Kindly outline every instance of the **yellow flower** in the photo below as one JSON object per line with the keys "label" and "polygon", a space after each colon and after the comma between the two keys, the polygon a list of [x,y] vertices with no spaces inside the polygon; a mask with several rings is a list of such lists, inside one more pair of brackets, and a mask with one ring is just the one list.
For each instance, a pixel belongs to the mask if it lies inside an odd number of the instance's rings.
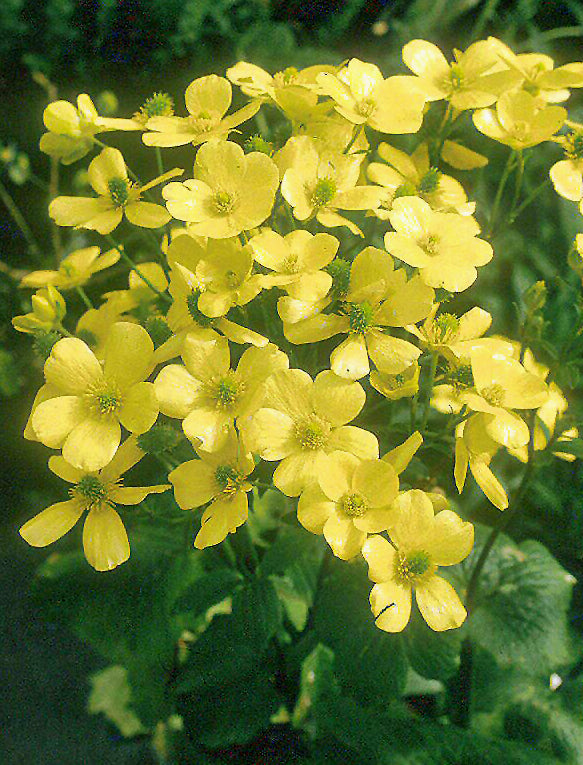
{"label": "yellow flower", "polygon": [[319,481],[325,474],[329,480],[338,470],[332,453],[338,451],[350,453],[362,459],[378,459],[378,442],[373,433],[346,424],[358,415],[365,403],[365,392],[359,383],[342,379],[329,370],[321,372],[314,381],[301,368],[276,372],[265,384],[265,399],[262,407],[243,423],[246,442],[252,451],[268,461],[281,461],[273,475],[274,485],[288,496],[298,496],[307,485]]}
{"label": "yellow flower", "polygon": [[95,471],[105,466],[113,457],[119,446],[121,438],[120,422],[130,433],[141,434],[150,429],[158,416],[158,405],[152,384],[144,381],[150,374],[153,364],[153,344],[148,334],[141,326],[125,322],[118,322],[112,326],[105,345],[103,365],[85,342],[77,338],[63,338],[55,344],[44,368],[46,381],[53,392],[53,397],[37,405],[32,417],[32,427],[38,439],[46,446],[57,449],[62,447],[64,458],[75,467],[87,471]]}
{"label": "yellow flower", "polygon": [[87,284],[92,275],[117,263],[120,257],[119,251],[115,248],[101,255],[99,247],[87,247],[73,252],[63,258],[59,265],[58,270],[48,270],[34,271],[24,276],[20,282],[20,286],[34,288],[52,285],[62,290],[70,289]]}
{"label": "yellow flower", "polygon": [[168,489],[170,485],[159,485],[144,487],[125,487],[121,485],[121,475],[135,465],[144,455],[133,437],[129,437],[121,446],[112,461],[99,471],[84,471],[73,466],[61,456],[54,456],[49,459],[49,468],[56,475],[72,485],[69,500],[51,505],[22,526],[19,533],[33,547],[45,547],[65,535],[87,510],[83,531],[83,545],[86,559],[92,567],[99,571],[111,570],[129,559],[130,549],[127,534],[122,521],[115,508],[115,504],[128,505],[137,505],[151,493],[160,493]]}
{"label": "yellow flower", "polygon": [[437,316],[438,304],[419,328],[413,324],[405,328],[421,341],[422,346],[445,357],[451,362],[455,363],[469,356],[473,348],[483,344],[481,338],[491,325],[492,318],[489,313],[478,307],[474,307],[460,317],[445,312]]}
{"label": "yellow flower", "polygon": [[580,210],[583,215],[583,126],[577,126],[581,129],[571,131],[568,135],[559,137],[555,140],[562,145],[565,152],[565,159],[556,162],[550,169],[550,178],[557,193],[566,199],[580,203]]}
{"label": "yellow flower", "polygon": [[413,590],[420,611],[427,624],[437,632],[460,627],[466,617],[466,611],[453,587],[444,579],[437,575],[438,567],[457,564],[467,557],[473,546],[473,527],[448,509],[435,514],[431,501],[423,491],[413,490],[400,495],[400,517],[391,529],[392,544],[383,537],[376,535],[368,538],[364,544],[362,552],[369,566],[369,578],[375,583],[370,595],[371,608],[379,628],[388,632],[398,632],[403,630],[410,618]]}
{"label": "yellow flower", "polygon": [[305,90],[319,90],[316,77],[322,72],[335,72],[335,67],[324,65],[311,66],[299,71],[294,67],[288,67],[272,76],[266,71],[256,65],[241,60],[227,70],[226,75],[231,82],[239,86],[241,90],[245,95],[263,100],[272,100],[284,109],[285,95],[290,91],[295,94]]}
{"label": "yellow flower", "polygon": [[451,140],[445,140],[442,148],[441,157],[446,163],[458,170],[470,170],[485,167],[489,161],[487,157],[474,151],[455,141]]}
{"label": "yellow flower", "polygon": [[326,473],[319,479],[319,483],[310,484],[303,490],[298,503],[298,521],[310,532],[323,535],[337,557],[347,560],[359,554],[368,534],[386,530],[394,523],[399,513],[391,506],[397,496],[399,484],[396,472],[388,463],[377,459],[360,460],[352,454],[340,452],[331,456],[337,462],[337,469],[328,481]]}
{"label": "yellow flower", "polygon": [[511,410],[535,409],[543,405],[548,399],[548,387],[540,377],[527,371],[516,359],[509,358],[484,347],[478,347],[471,351],[471,368],[475,387],[461,392],[459,398],[471,410],[492,415],[491,419],[485,424],[485,430],[492,439],[501,445],[512,447],[524,446],[529,441],[529,431],[525,422]]}
{"label": "yellow flower", "polygon": [[[107,300],[115,305],[120,312],[126,312],[143,309],[147,310],[150,304],[156,301],[159,296],[143,279],[142,274],[150,284],[160,292],[165,292],[168,286],[168,281],[164,271],[160,264],[155,262],[144,262],[139,264],[139,275],[133,268],[128,274],[128,290],[117,290],[103,294]],[[120,251],[114,250],[118,255]]]}
{"label": "yellow flower", "polygon": [[423,121],[423,111],[426,99],[423,88],[415,86],[410,77],[395,76],[384,79],[380,69],[375,65],[353,58],[336,75],[329,73],[318,74],[317,80],[322,92],[335,100],[335,108],[342,116],[355,125],[368,125],[379,132],[399,134],[416,133],[420,128]]}
{"label": "yellow flower", "polygon": [[426,143],[420,144],[411,156],[383,142],[378,146],[378,152],[384,163],[373,162],[368,165],[367,172],[369,179],[387,189],[387,194],[382,206],[373,212],[376,216],[384,220],[388,218],[388,211],[396,198],[404,196],[418,196],[424,200],[434,209],[440,211],[453,211],[463,215],[472,215],[475,210],[475,203],[470,203],[461,184],[455,179],[440,172],[437,167],[430,167],[428,147]]}
{"label": "yellow flower", "polygon": [[176,501],[182,509],[190,509],[200,507],[210,502],[202,515],[200,529],[193,544],[199,549],[214,545],[223,541],[229,533],[233,533],[248,519],[248,501],[247,494],[253,487],[245,478],[254,470],[255,464],[251,454],[245,450],[243,443],[232,433],[223,447],[214,453],[197,452],[200,458],[185,462],[172,471],[168,476],[173,486]]}
{"label": "yellow flower", "polygon": [[17,331],[28,333],[34,333],[40,330],[48,330],[60,327],[63,319],[66,313],[66,304],[64,299],[55,287],[50,285],[43,289],[38,290],[31,298],[32,306],[32,312],[21,316],[17,316],[12,319],[12,324]]}
{"label": "yellow flower", "polygon": [[357,155],[319,155],[317,140],[306,136],[300,136],[289,140],[288,144],[293,150],[291,165],[285,170],[281,187],[281,192],[286,201],[292,206],[295,218],[302,221],[314,217],[325,227],[347,226],[355,235],[362,235],[361,231],[354,223],[340,215],[336,210],[368,210],[377,208],[386,193],[379,187],[356,185],[360,171],[361,157]]}
{"label": "yellow flower", "polygon": [[189,333],[184,340],[181,355],[185,365],[171,364],[161,370],[154,383],[161,411],[168,416],[183,419],[183,431],[196,447],[208,451],[217,451],[223,447],[233,429],[235,421],[251,414],[262,405],[266,381],[272,373],[288,367],[288,359],[273,343],[261,348],[250,347],[243,353],[235,371],[230,368],[230,356],[228,340],[211,330],[200,329]]}
{"label": "yellow flower", "polygon": [[464,489],[468,465],[476,482],[493,505],[502,511],[508,507],[508,498],[504,489],[489,467],[491,460],[500,448],[500,444],[489,436],[487,428],[493,417],[491,414],[478,413],[470,417],[456,428],[455,458],[454,477],[459,493]]}
{"label": "yellow flower", "polygon": [[87,94],[80,94],[77,99],[77,108],[69,102],[61,100],[50,103],[44,110],[43,119],[45,126],[49,132],[42,136],[40,142],[40,150],[67,165],[72,163],[86,155],[91,149],[93,145],[93,136],[101,132],[112,130],[135,130],[140,128],[132,120],[122,119],[103,118],[99,116],[91,99]]}
{"label": "yellow flower", "polygon": [[370,385],[389,400],[398,400],[402,398],[415,396],[419,390],[419,382],[420,368],[419,363],[415,362],[398,374],[394,374],[383,373],[376,370],[371,370],[370,375]]}
{"label": "yellow flower", "polygon": [[212,140],[203,145],[198,151],[194,168],[194,178],[183,183],[173,182],[164,187],[163,192],[167,207],[173,217],[190,223],[189,229],[190,233],[221,239],[235,236],[242,232],[259,226],[270,214],[279,182],[278,170],[273,161],[263,153],[255,152],[246,155],[236,143]]}
{"label": "yellow flower", "polygon": [[49,214],[57,225],[91,229],[103,235],[110,233],[120,224],[124,213],[131,224],[146,228],[157,228],[170,221],[170,214],[161,206],[153,203],[141,201],[140,197],[143,192],[177,175],[182,174],[182,170],[174,169],[140,187],[130,182],[121,152],[113,148],[106,148],[89,165],[88,174],[90,185],[99,196],[91,198],[59,196],[49,204]]}
{"label": "yellow flower", "polygon": [[155,132],[146,132],[143,136],[144,144],[151,146],[168,147],[179,146],[191,143],[196,146],[212,139],[223,138],[236,127],[253,116],[260,109],[260,103],[252,102],[230,115],[225,116],[231,104],[232,96],[232,87],[227,79],[212,74],[197,79],[190,83],[185,92],[185,101],[189,116],[184,118],[175,116],[156,116],[149,118],[145,129]]}
{"label": "yellow flower", "polygon": [[477,278],[476,266],[483,266],[493,258],[493,251],[490,243],[476,237],[480,232],[479,225],[473,217],[433,211],[427,203],[416,197],[403,197],[395,201],[388,217],[395,231],[385,234],[384,243],[388,252],[409,265],[418,267],[422,280],[431,287],[441,287],[454,292],[460,292],[468,288]]}
{"label": "yellow flower", "polygon": [[400,374],[420,356],[420,350],[409,342],[389,335],[383,330],[387,327],[400,327],[419,321],[428,315],[433,305],[434,291],[425,285],[418,276],[408,281],[404,269],[394,270],[392,259],[383,251],[373,247],[367,247],[356,256],[350,269],[349,287],[337,314],[319,314],[293,324],[284,324],[284,332],[287,339],[296,344],[316,342],[345,332],[349,336],[332,353],[330,359],[331,369],[339,376],[355,380],[363,377],[370,372],[369,356],[379,371],[389,374]]}
{"label": "yellow flower", "polygon": [[321,270],[333,260],[340,243],[335,237],[325,233],[312,234],[304,230],[295,230],[284,237],[268,228],[250,240],[249,244],[256,262],[275,273],[262,279],[265,286],[281,286],[292,298],[310,303],[314,303],[326,296],[332,285],[332,277],[325,271]]}
{"label": "yellow flower", "polygon": [[98,308],[89,309],[80,317],[76,327],[75,335],[88,345],[99,360],[103,361],[108,336],[114,324],[121,321],[128,321],[127,317],[122,318],[123,306],[115,300],[110,299]]}
{"label": "yellow flower", "polygon": [[515,90],[502,95],[496,105],[496,110],[488,109],[477,110],[473,115],[473,121],[476,128],[485,135],[516,150],[520,150],[531,147],[551,139],[563,125],[567,117],[567,113],[564,108],[557,106],[548,106],[540,108],[536,98],[525,91]]}
{"label": "yellow flower", "polygon": [[583,87],[583,63],[574,63],[554,68],[554,61],[550,56],[538,53],[516,54],[507,46],[496,39],[502,60],[519,75],[518,85],[524,90],[534,96],[542,103],[557,103],[567,100],[570,95],[568,88],[577,87]]}
{"label": "yellow flower", "polygon": [[440,49],[432,43],[417,39],[411,41],[404,46],[402,53],[404,64],[419,77],[420,84],[426,94],[426,99],[431,101],[445,99],[458,111],[488,106],[496,101],[497,97],[519,80],[519,75],[504,65],[499,55],[499,44],[491,37],[490,40],[473,43],[465,52],[454,50],[455,61],[449,64]]}

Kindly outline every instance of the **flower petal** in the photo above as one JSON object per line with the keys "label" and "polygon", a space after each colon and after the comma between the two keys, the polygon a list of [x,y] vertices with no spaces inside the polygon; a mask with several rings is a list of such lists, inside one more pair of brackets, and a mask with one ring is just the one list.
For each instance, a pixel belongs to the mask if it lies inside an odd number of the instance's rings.
{"label": "flower petal", "polygon": [[83,531],[83,545],[86,558],[90,565],[98,571],[105,571],[113,569],[127,560],[130,554],[130,548],[126,530],[118,513],[111,507],[107,505],[102,505],[91,510],[86,519]]}
{"label": "flower petal", "polygon": [[376,583],[385,582],[391,580],[394,574],[397,562],[397,552],[387,539],[379,535],[375,535],[367,538],[362,548],[362,553],[368,565],[369,569],[368,575],[370,580]]}
{"label": "flower petal", "polygon": [[458,595],[450,583],[438,576],[432,576],[429,580],[416,588],[416,599],[420,612],[430,628],[436,631],[442,631],[459,627],[465,620],[467,613]]}
{"label": "flower petal", "polygon": [[332,513],[326,522],[323,530],[324,536],[329,545],[336,556],[344,560],[349,560],[359,554],[363,544],[367,537],[366,533],[357,529],[349,518],[341,518],[337,513]]}
{"label": "flower petal", "polygon": [[317,484],[312,484],[305,489],[301,494],[298,504],[297,513],[298,520],[305,529],[315,534],[322,534],[326,522],[330,516],[334,511],[334,503],[328,499]]}
{"label": "flower petal", "polygon": [[34,411],[31,420],[31,425],[34,432],[39,441],[50,448],[60,448],[71,431],[85,419],[88,414],[81,398],[77,396],[57,396],[39,404]]}
{"label": "flower petal", "polygon": [[140,382],[133,386],[124,394],[122,406],[118,414],[121,423],[130,433],[141,434],[147,432],[153,425],[157,418],[159,410],[158,399],[157,401],[154,385],[148,382]]}
{"label": "flower petal", "polygon": [[328,448],[334,450],[348,452],[363,459],[376,459],[379,455],[379,448],[378,441],[375,435],[363,429],[353,426],[342,426],[333,430],[328,441]]}
{"label": "flower petal", "polygon": [[183,365],[172,364],[166,366],[160,371],[153,384],[161,412],[169,417],[182,418],[187,416],[197,403],[199,395],[200,382],[192,377]]}
{"label": "flower petal", "polygon": [[433,562],[440,566],[447,566],[459,563],[468,556],[473,546],[474,536],[474,529],[472,524],[464,521],[455,513],[449,510],[443,510],[434,517],[432,534],[424,549],[430,556]]}
{"label": "flower petal", "polygon": [[66,439],[63,445],[63,457],[72,465],[86,471],[94,471],[102,468],[109,463],[118,449],[121,439],[121,429],[119,423],[112,418],[86,418],[73,429]]}
{"label": "flower petal", "polygon": [[27,522],[20,528],[19,533],[32,547],[45,547],[65,535],[75,524],[81,516],[84,508],[77,500],[69,500],[64,502],[56,503],[47,508]]}
{"label": "flower petal", "polygon": [[185,462],[169,473],[168,478],[174,488],[174,495],[177,503],[183,509],[191,509],[199,507],[207,503],[220,492],[220,488],[215,479],[215,469],[211,464],[203,460],[198,459]]}
{"label": "flower petal", "polygon": [[356,468],[353,480],[353,488],[365,498],[370,508],[378,508],[392,503],[398,494],[399,483],[397,475],[393,468],[386,461],[378,460],[363,460]]}
{"label": "flower petal", "polygon": [[351,334],[331,353],[330,360],[330,366],[333,372],[339,377],[350,380],[358,380],[367,375],[370,371],[368,353],[365,340],[363,334]]}
{"label": "flower petal", "polygon": [[233,532],[247,520],[248,514],[248,501],[246,492],[238,490],[235,494],[225,498],[221,497],[212,503],[203,514],[201,521],[201,528],[194,541],[194,545],[198,550],[209,546],[217,544],[224,540],[228,534]]}
{"label": "flower petal", "polygon": [[199,449],[210,452],[214,452],[222,448],[225,444],[233,427],[233,420],[231,416],[223,411],[203,408],[194,408],[183,421],[183,430],[187,438]]}
{"label": "flower petal", "polygon": [[361,385],[357,382],[340,377],[330,370],[324,370],[318,374],[314,382],[311,395],[314,411],[334,426],[342,425],[353,420],[361,412],[366,400],[366,395]]}
{"label": "flower petal", "polygon": [[68,394],[84,393],[88,387],[102,379],[101,365],[86,343],[76,338],[63,338],[54,345],[44,367],[45,376],[47,383]]}
{"label": "flower petal", "polygon": [[408,623],[411,611],[412,595],[410,588],[401,586],[391,580],[374,585],[370,594],[370,603],[373,614],[376,618],[376,626],[384,631],[394,633],[402,631]]}
{"label": "flower petal", "polygon": [[113,378],[123,390],[134,384],[142,381],[150,374],[153,364],[154,345],[147,331],[138,324],[127,322],[116,322],[112,327],[107,338],[104,351],[104,373],[107,378]]}

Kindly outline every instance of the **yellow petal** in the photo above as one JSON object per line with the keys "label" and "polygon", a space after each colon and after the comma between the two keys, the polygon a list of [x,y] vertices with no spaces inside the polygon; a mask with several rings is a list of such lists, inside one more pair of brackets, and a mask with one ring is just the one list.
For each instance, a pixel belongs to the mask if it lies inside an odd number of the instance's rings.
{"label": "yellow petal", "polygon": [[74,427],[63,444],[63,456],[69,463],[78,468],[89,472],[101,469],[110,462],[118,448],[121,440],[121,429],[119,423],[111,418],[87,418]]}
{"label": "yellow petal", "polygon": [[76,500],[70,500],[54,504],[47,508],[22,526],[19,533],[29,544],[35,547],[44,547],[59,539],[71,529],[81,516],[83,512],[83,506]]}
{"label": "yellow petal", "polygon": [[312,390],[312,402],[316,413],[335,426],[342,425],[354,419],[362,409],[365,403],[366,397],[364,390],[359,383],[343,379],[330,370],[325,370],[317,375]]}
{"label": "yellow petal", "polygon": [[316,481],[322,465],[325,465],[325,456],[316,452],[304,452],[292,454],[284,458],[275,470],[273,477],[273,484],[289,497],[298,496],[308,486]]}
{"label": "yellow petal", "polygon": [[63,338],[54,345],[50,355],[45,364],[44,371],[47,383],[53,386],[60,391],[70,394],[84,393],[90,386],[101,381],[102,377],[101,365],[91,350],[82,340],[75,338]]}
{"label": "yellow petal", "polygon": [[370,508],[378,508],[390,504],[397,495],[399,484],[396,472],[388,463],[380,460],[363,460],[356,469],[353,481],[353,488],[365,498]]}
{"label": "yellow petal", "polygon": [[431,501],[423,491],[415,489],[400,493],[394,503],[399,507],[400,514],[399,519],[391,531],[391,537],[398,549],[406,554],[412,550],[423,549],[426,542],[431,536],[434,518],[434,510]]}
{"label": "yellow petal", "polygon": [[447,510],[443,510],[434,516],[432,535],[424,548],[435,564],[444,566],[453,565],[465,559],[469,554],[473,546],[474,536],[474,529],[472,524],[464,521],[454,512]]}
{"label": "yellow petal", "polygon": [[382,460],[389,463],[393,468],[397,475],[403,472],[423,442],[423,438],[419,431],[416,431],[401,444],[385,454],[382,458]]}
{"label": "yellow petal", "polygon": [[113,179],[127,179],[127,171],[121,152],[117,149],[109,147],[105,149],[95,158],[91,162],[88,169],[88,176],[90,184],[97,194],[104,196],[109,196],[109,181]]}
{"label": "yellow petal", "polygon": [[417,75],[432,82],[436,83],[447,80],[450,71],[448,63],[440,49],[436,45],[420,39],[416,39],[409,42],[403,47],[402,54],[403,60],[406,66]]}
{"label": "yellow petal", "polygon": [[77,396],[58,396],[49,399],[39,404],[32,415],[31,426],[37,438],[46,446],[53,448],[60,448],[72,430],[86,418],[87,412],[81,398]]}
{"label": "yellow petal", "polygon": [[194,544],[196,548],[200,549],[217,544],[224,540],[228,534],[233,532],[247,520],[248,514],[248,499],[245,491],[238,491],[234,494],[225,498],[221,497],[213,502],[204,513],[201,519],[201,528],[195,539]]}
{"label": "yellow petal", "polygon": [[190,83],[185,92],[185,100],[186,106],[190,114],[197,117],[203,112],[207,112],[214,113],[221,117],[226,113],[231,103],[232,97],[232,90],[231,85],[227,79],[214,75],[208,75],[197,79]]}
{"label": "yellow petal", "polygon": [[313,484],[302,491],[298,504],[297,513],[298,520],[304,528],[315,534],[322,534],[327,520],[334,511],[335,504],[328,499],[317,484]]}
{"label": "yellow petal", "polygon": [[107,338],[104,351],[104,371],[106,378],[115,380],[122,390],[144,380],[151,372],[154,348],[152,340],[146,330],[138,324],[127,322],[117,322],[112,327]]}
{"label": "yellow petal", "polygon": [[199,459],[185,462],[169,473],[168,477],[174,488],[174,493],[176,501],[182,509],[190,509],[199,507],[207,503],[222,490],[215,479],[215,467],[207,462]]}
{"label": "yellow petal", "polygon": [[494,475],[490,469],[486,461],[478,458],[474,459],[470,458],[469,465],[474,478],[486,496],[494,506],[501,510],[505,510],[508,506],[508,497],[502,485]]}
{"label": "yellow petal", "polygon": [[102,505],[91,510],[86,519],[83,530],[83,545],[86,558],[90,565],[98,571],[105,571],[113,569],[127,560],[130,554],[129,542],[125,528],[118,513],[111,507],[107,505]]}
{"label": "yellow petal", "polygon": [[348,452],[362,459],[377,459],[379,456],[379,450],[378,441],[375,435],[363,429],[357,427],[346,425],[334,429],[330,435],[328,443],[328,448],[335,450]]}
{"label": "yellow petal", "polygon": [[338,557],[344,560],[349,560],[359,554],[363,544],[367,537],[366,533],[357,529],[349,518],[342,518],[334,512],[329,517],[324,526],[323,533],[334,554]]}
{"label": "yellow petal", "polygon": [[369,567],[368,574],[370,580],[376,583],[386,582],[392,579],[397,563],[397,553],[394,547],[383,537],[379,535],[375,535],[367,538],[362,548],[362,553]]}
{"label": "yellow petal", "polygon": [[48,463],[49,469],[56,475],[69,483],[75,484],[79,482],[83,475],[83,472],[66,462],[63,457],[59,455],[50,457]]}
{"label": "yellow petal", "polygon": [[205,451],[214,452],[222,448],[225,444],[231,432],[233,425],[233,417],[222,410],[214,410],[203,408],[194,408],[183,421],[183,429],[186,436],[197,448]]}
{"label": "yellow petal", "polygon": [[140,382],[128,389],[124,395],[121,409],[119,411],[119,418],[122,425],[131,433],[140,434],[147,432],[153,425],[157,418],[159,410],[158,402],[156,396],[154,385],[148,382]]}
{"label": "yellow petal", "polygon": [[338,376],[350,380],[358,380],[367,375],[370,369],[367,349],[363,334],[351,334],[333,351],[330,357],[330,364],[332,371]]}
{"label": "yellow petal", "polygon": [[374,585],[370,594],[370,601],[373,614],[376,618],[376,626],[384,631],[394,633],[402,631],[409,621],[412,601],[411,588],[399,585],[391,580]]}
{"label": "yellow petal", "polygon": [[295,424],[293,419],[283,412],[272,408],[262,408],[246,419],[243,426],[246,444],[251,451],[258,454],[265,460],[274,461],[283,459],[297,451],[298,445],[295,436]]}
{"label": "yellow petal", "polygon": [[129,436],[119,447],[111,461],[100,471],[100,478],[107,482],[117,481],[118,478],[141,460],[145,456],[145,452],[138,446],[138,439],[134,436]]}
{"label": "yellow petal", "polygon": [[168,223],[171,219],[171,215],[165,208],[160,205],[153,203],[141,201],[136,201],[125,206],[125,213],[129,222],[137,226],[148,228],[158,228]]}
{"label": "yellow petal", "polygon": [[453,587],[445,580],[437,576],[432,576],[429,580],[416,588],[416,599],[420,612],[430,628],[436,631],[442,631],[459,627],[465,620],[467,614],[465,609]]}
{"label": "yellow petal", "polygon": [[154,388],[161,412],[171,417],[182,418],[186,417],[196,404],[199,398],[200,381],[194,379],[182,365],[173,364],[165,367],[160,371],[154,382]]}
{"label": "yellow petal", "polygon": [[163,485],[156,485],[145,487],[117,487],[110,491],[110,499],[117,504],[130,506],[139,504],[149,495],[155,493],[162,493],[171,487],[168,483]]}

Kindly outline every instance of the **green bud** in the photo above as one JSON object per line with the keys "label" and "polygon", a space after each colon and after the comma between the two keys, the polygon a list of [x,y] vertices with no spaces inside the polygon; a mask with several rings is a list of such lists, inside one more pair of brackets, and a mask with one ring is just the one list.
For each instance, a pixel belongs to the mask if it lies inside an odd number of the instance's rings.
{"label": "green bud", "polygon": [[150,336],[156,349],[173,336],[172,332],[166,321],[162,316],[152,315],[147,318],[144,324],[146,330]]}
{"label": "green bud", "polygon": [[117,113],[119,106],[119,102],[114,92],[110,90],[104,90],[97,96],[96,103],[96,107],[100,115],[107,117],[111,117]]}
{"label": "green bud", "polygon": [[326,266],[324,270],[330,274],[333,280],[333,291],[340,296],[346,295],[349,287],[350,277],[350,262],[341,258],[335,258],[331,263]]}
{"label": "green bud", "polygon": [[52,349],[56,342],[62,338],[61,334],[55,330],[51,330],[45,331],[41,330],[34,333],[33,350],[36,356],[42,361],[46,361],[49,356]]}
{"label": "green bud", "polygon": [[137,440],[139,448],[143,451],[149,454],[160,455],[166,452],[172,451],[178,444],[181,439],[181,435],[175,428],[170,425],[164,424],[155,425],[148,431],[138,436]]}
{"label": "green bud", "polygon": [[531,313],[541,310],[545,306],[547,294],[547,289],[544,281],[538,281],[532,285],[524,292],[523,297],[527,310]]}
{"label": "green bud", "polygon": [[272,143],[266,140],[261,135],[257,134],[252,136],[245,142],[244,147],[246,153],[255,152],[259,152],[265,154],[270,157],[272,156],[274,147]]}

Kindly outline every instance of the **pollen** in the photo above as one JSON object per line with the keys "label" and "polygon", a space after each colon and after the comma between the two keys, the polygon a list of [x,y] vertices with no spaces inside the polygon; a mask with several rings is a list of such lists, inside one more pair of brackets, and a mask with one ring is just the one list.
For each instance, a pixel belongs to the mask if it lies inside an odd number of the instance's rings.
{"label": "pollen", "polygon": [[340,510],[347,516],[351,518],[360,517],[364,516],[368,509],[366,501],[360,494],[354,493],[347,493],[340,499],[339,504]]}
{"label": "pollen", "polygon": [[213,205],[216,213],[225,215],[230,213],[234,206],[234,199],[233,195],[225,191],[217,191],[213,198]]}
{"label": "pollen", "polygon": [[120,177],[116,177],[109,179],[108,184],[109,195],[115,207],[123,207],[129,202],[131,184],[128,180]]}
{"label": "pollen", "polygon": [[372,322],[373,314],[373,308],[366,300],[362,303],[353,303],[349,304],[348,312],[350,332],[354,334],[362,334],[369,328]]}
{"label": "pollen", "polygon": [[435,319],[433,326],[434,342],[443,343],[449,341],[455,336],[459,329],[460,325],[460,321],[455,315],[447,313],[443,313]]}
{"label": "pollen", "polygon": [[311,202],[314,207],[318,208],[323,207],[330,203],[336,194],[337,189],[335,181],[331,178],[324,178],[319,180],[313,189],[311,195]]}
{"label": "pollen", "polygon": [[462,68],[457,64],[452,64],[450,68],[449,77],[449,84],[453,91],[458,90],[463,86],[464,82],[464,74]]}
{"label": "pollen", "polygon": [[480,391],[480,395],[492,406],[502,406],[505,396],[504,388],[499,384],[494,384],[487,387]]}
{"label": "pollen", "polygon": [[325,446],[328,440],[329,430],[329,426],[318,418],[314,416],[313,417],[302,421],[296,424],[295,431],[296,438],[303,450],[312,451],[321,449]]}
{"label": "pollen", "polygon": [[436,568],[431,562],[429,555],[423,551],[415,551],[405,555],[400,553],[397,557],[395,567],[395,578],[398,583],[402,584],[414,584],[418,582],[429,572],[433,572]]}
{"label": "pollen", "polygon": [[583,159],[583,133],[579,133],[573,132],[567,137],[566,141],[565,152],[568,159],[575,160]]}
{"label": "pollen", "polygon": [[224,492],[229,493],[234,493],[240,486],[243,477],[241,473],[230,465],[219,465],[215,471],[215,480]]}
{"label": "pollen", "polygon": [[360,116],[368,118],[375,112],[376,108],[376,104],[374,100],[370,98],[364,98],[358,102],[356,109],[357,112]]}

